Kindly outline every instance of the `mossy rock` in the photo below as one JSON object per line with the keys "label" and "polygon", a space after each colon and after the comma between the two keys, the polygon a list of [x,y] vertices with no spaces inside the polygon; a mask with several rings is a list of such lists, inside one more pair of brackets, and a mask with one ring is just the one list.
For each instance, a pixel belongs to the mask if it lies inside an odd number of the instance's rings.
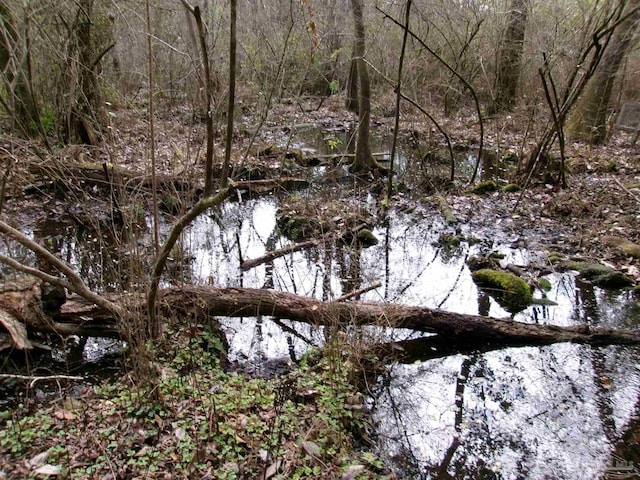
{"label": "mossy rock", "polygon": [[479,183],[472,188],[471,192],[475,194],[482,195],[492,192],[497,191],[498,187],[495,181],[491,180],[487,180]]}
{"label": "mossy rock", "polygon": [[637,244],[623,238],[612,236],[602,237],[602,241],[606,244],[616,247],[626,255],[633,258],[640,259],[640,245]]}
{"label": "mossy rock", "polygon": [[610,289],[616,289],[628,287],[633,285],[634,281],[629,277],[624,274],[602,264],[585,262],[570,262],[566,264],[566,268],[579,271],[580,277],[600,287]]}
{"label": "mossy rock", "polygon": [[379,243],[378,239],[368,228],[364,228],[359,230],[356,236],[358,240],[363,246],[368,247],[373,246]]}
{"label": "mossy rock", "polygon": [[489,269],[481,269],[472,273],[472,277],[476,284],[480,287],[496,300],[504,309],[511,313],[516,313],[522,311],[532,303],[533,299],[529,285],[522,279],[510,273]]}
{"label": "mossy rock", "polygon": [[509,193],[518,192],[522,190],[522,188],[520,185],[514,184],[508,184],[503,187],[503,191]]}

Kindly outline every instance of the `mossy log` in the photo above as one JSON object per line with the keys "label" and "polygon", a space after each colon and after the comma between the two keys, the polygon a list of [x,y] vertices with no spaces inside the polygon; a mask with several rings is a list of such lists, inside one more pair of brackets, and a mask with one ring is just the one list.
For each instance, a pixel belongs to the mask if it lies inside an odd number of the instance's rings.
{"label": "mossy log", "polygon": [[617,289],[633,286],[634,282],[631,278],[624,274],[600,263],[580,262],[567,262],[563,266],[568,269],[578,271],[580,275],[580,277],[602,288]]}
{"label": "mossy log", "polygon": [[447,224],[453,225],[459,223],[458,219],[453,212],[451,208],[445,198],[441,196],[436,197],[436,201],[440,209],[440,211],[444,218]]}
{"label": "mossy log", "polygon": [[[437,334],[439,340],[457,342],[481,348],[486,345],[503,346],[544,345],[562,342],[571,342],[597,345],[614,344],[640,344],[640,331],[625,331],[585,326],[566,327],[520,323],[512,320],[454,313],[432,308],[370,302],[326,302],[285,292],[264,289],[197,287],[182,287],[162,290],[158,298],[161,313],[168,318],[186,318],[196,314],[200,318],[215,316],[241,317],[270,316],[318,325],[379,325],[387,327],[405,328]],[[111,315],[95,305],[91,305],[73,296],[55,312],[44,314],[46,321],[18,309],[13,312],[16,319],[24,323],[27,329],[45,330],[65,335],[73,334],[103,336],[115,336],[127,330],[128,326],[120,324]],[[128,295],[110,297],[110,301],[119,301],[130,310],[145,314],[145,296]],[[32,288],[21,291],[25,298],[13,300],[26,304],[42,303],[40,290]]]}

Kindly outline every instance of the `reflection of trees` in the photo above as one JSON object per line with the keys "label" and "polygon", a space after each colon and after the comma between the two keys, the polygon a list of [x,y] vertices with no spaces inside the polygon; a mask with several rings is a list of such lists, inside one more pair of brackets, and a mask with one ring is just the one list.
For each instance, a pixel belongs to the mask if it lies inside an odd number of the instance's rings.
{"label": "reflection of trees", "polygon": [[[595,388],[596,398],[596,402],[599,417],[603,430],[607,439],[611,444],[615,444],[616,430],[613,415],[613,408],[614,400],[611,396],[610,381],[611,383],[610,375],[606,366],[606,361],[604,352],[604,348],[586,348],[582,351],[587,351],[593,372],[593,380]],[[593,284],[576,279],[576,300],[582,308],[581,311],[583,315],[582,322],[588,326],[597,326],[601,324],[601,320],[596,293]]]}
{"label": "reflection of trees", "polygon": [[363,249],[358,242],[354,240],[348,245],[337,245],[336,260],[338,264],[343,295],[344,294],[360,289],[362,285],[362,275],[360,261],[360,256]]}
{"label": "reflection of trees", "polygon": [[434,467],[427,467],[426,471],[434,474],[436,479],[454,479],[455,477],[448,473],[454,455],[461,444],[463,416],[465,386],[470,374],[471,366],[477,362],[477,356],[468,356],[463,359],[460,369],[460,373],[457,377],[456,381],[455,400],[455,406],[454,433],[451,444],[447,449],[440,464]]}
{"label": "reflection of trees", "polygon": [[[448,391],[446,379],[451,374],[445,367],[447,360],[426,363],[419,373],[398,377],[394,384],[385,383],[382,418],[387,421],[394,420],[392,427],[386,426],[381,432],[390,435],[390,445],[384,445],[406,478],[503,478],[501,472],[507,467],[510,476],[521,478],[550,472],[575,478],[574,466],[583,463],[587,471],[597,471],[607,457],[607,444],[616,440],[614,417],[615,391],[606,387],[607,378],[628,376],[638,377],[624,365],[633,365],[634,359],[624,358],[629,349],[603,349],[601,362],[590,348],[569,345],[526,350],[517,349],[489,354],[471,354],[461,357],[459,373],[449,386],[455,387],[454,406],[444,397],[421,392],[423,385],[433,384]],[[420,424],[422,417],[412,417],[413,410],[424,416],[424,404],[436,405],[442,416],[453,411],[454,418],[445,423],[449,433],[434,431]],[[591,375],[600,376],[606,388],[602,388],[588,380]],[[583,451],[581,445],[586,441],[594,443],[589,451]],[[416,465],[424,465],[425,457],[429,459],[426,468],[418,469]],[[633,393],[637,397],[637,388],[627,385]],[[506,457],[510,465],[500,466]],[[443,433],[448,443],[441,443]],[[435,377],[424,377],[430,371]],[[616,364],[623,366],[612,372]],[[637,427],[633,422],[626,429]],[[622,357],[614,356],[621,351]]]}
{"label": "reflection of trees", "polygon": [[[389,403],[388,407],[391,413],[393,429],[397,434],[394,436],[389,435],[389,443],[393,445],[394,452],[389,459],[392,463],[394,467],[402,472],[402,478],[413,478],[417,479],[426,478],[422,473],[418,456],[414,453],[413,444],[408,431],[409,426],[412,426],[412,422],[405,416],[406,406],[399,405],[393,390],[390,388],[393,380],[393,371],[390,367],[385,373],[372,395],[372,399],[374,402],[374,410],[381,399],[386,399]],[[384,438],[380,439],[384,442]]]}
{"label": "reflection of trees", "polygon": [[[131,288],[132,283],[145,271],[143,264],[146,257],[141,251],[136,254],[127,254],[126,250],[127,242],[133,243],[126,231],[116,232],[110,227],[97,224],[88,226],[83,225],[75,226],[56,219],[47,219],[38,224],[33,233],[35,240],[41,243],[67,263],[73,265],[89,288],[99,291],[113,291]],[[37,259],[38,269],[56,275],[57,271],[50,266],[43,263],[43,259]]]}

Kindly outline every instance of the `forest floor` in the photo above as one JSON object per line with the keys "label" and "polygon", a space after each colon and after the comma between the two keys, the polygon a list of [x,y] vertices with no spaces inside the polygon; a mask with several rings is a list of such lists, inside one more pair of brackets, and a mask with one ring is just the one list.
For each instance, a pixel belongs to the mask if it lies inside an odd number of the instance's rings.
{"label": "forest floor", "polygon": [[[247,379],[242,375],[222,372],[212,352],[218,348],[183,331],[177,331],[178,342],[155,352],[158,381],[153,389],[133,388],[135,378],[65,393],[53,402],[38,397],[37,389],[26,389],[27,394],[13,411],[4,411],[0,420],[0,478],[30,478],[45,474],[73,478],[185,478],[185,472],[197,478],[394,478],[368,448],[366,417],[360,415],[363,400],[351,380],[353,361],[334,351],[275,381]],[[640,145],[631,145],[629,135],[615,131],[609,144],[601,146],[567,145],[567,189],[534,178],[524,191],[510,192],[500,189],[480,195],[472,193],[467,179],[452,184],[432,176],[424,155],[413,159],[400,180],[404,187],[392,199],[390,208],[414,208],[418,203],[439,215],[435,196],[443,196],[455,216],[472,231],[497,232],[517,246],[548,255],[555,252],[564,256],[605,263],[640,282],[640,260],[624,252],[612,237],[640,243]],[[234,162],[243,164],[242,172],[261,171],[261,176],[291,175],[308,178],[308,167],[257,156],[258,150],[286,139],[303,124],[331,132],[349,131],[357,119],[343,110],[337,99],[330,99],[321,107],[303,112],[298,103],[275,105],[253,145],[250,140],[260,115],[248,107],[242,110],[233,149]],[[132,110],[118,109],[113,111],[110,144],[99,148],[71,146],[58,149],[51,161],[63,164],[98,164],[105,162],[143,174],[148,174],[147,124]],[[156,158],[160,173],[181,178],[202,178],[205,127],[190,120],[189,111],[177,109],[156,119]],[[101,201],[95,191],[43,205],[42,195],[24,195],[24,188],[39,182],[15,163],[4,214],[15,219],[63,216],[74,211],[74,218],[96,216],[96,203]],[[485,146],[499,158],[511,158],[510,169],[534,146],[538,131],[524,112],[487,120]],[[401,140],[424,154],[441,141],[432,127],[411,111],[401,121]],[[478,122],[471,114],[443,121],[443,127],[450,132],[454,145],[472,149],[478,144]],[[327,185],[321,203],[331,196],[338,207],[356,194],[348,190],[353,183]],[[6,136],[2,139],[5,149],[39,162],[29,151],[28,144]],[[374,135],[389,135],[394,121],[391,117],[374,116]],[[383,184],[379,177],[358,188],[361,194]],[[222,158],[223,146],[217,143],[217,159]],[[336,214],[331,208],[323,210],[329,218]],[[506,184],[511,172],[504,175],[499,186]],[[216,136],[222,142],[222,125]]]}

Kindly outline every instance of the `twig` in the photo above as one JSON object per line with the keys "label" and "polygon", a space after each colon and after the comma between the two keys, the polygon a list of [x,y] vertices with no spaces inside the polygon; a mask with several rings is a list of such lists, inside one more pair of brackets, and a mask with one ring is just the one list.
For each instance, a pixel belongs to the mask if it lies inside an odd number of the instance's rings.
{"label": "twig", "polygon": [[[408,102],[416,108],[432,122],[437,129],[443,136],[445,138],[450,156],[451,166],[451,171],[450,180],[453,181],[455,174],[455,161],[452,143],[450,137],[443,128],[432,115],[427,112],[425,108],[420,105],[417,101],[400,92],[402,99]],[[379,75],[388,83],[393,86],[394,84],[392,80],[388,78],[373,65],[369,62],[367,62],[368,66],[374,70]],[[342,156],[349,156],[349,154],[345,154]],[[371,155],[377,155],[376,153]]]}
{"label": "twig", "polygon": [[30,389],[39,381],[44,380],[84,380],[84,377],[78,376],[60,375],[38,376],[31,376],[15,374],[0,374],[0,379],[10,379],[25,380],[30,381]]}
{"label": "twig", "polygon": [[294,336],[302,341],[308,345],[312,346],[316,346],[312,341],[304,336],[298,332],[293,328],[285,324],[284,324],[282,320],[278,318],[271,319],[277,325],[284,331]]}
{"label": "twig", "polygon": [[349,232],[354,232],[366,227],[366,224],[361,224],[348,230],[343,230],[339,232],[333,232],[316,239],[306,241],[290,245],[280,249],[269,252],[262,256],[257,258],[244,261],[241,265],[241,270],[245,271],[265,263],[270,262],[285,255],[299,251],[342,236]]}
{"label": "twig", "polygon": [[426,50],[448,69],[451,73],[459,79],[472,95],[478,116],[480,135],[477,160],[470,183],[474,183],[478,171],[483,152],[484,140],[484,126],[483,117],[478,98],[474,88],[467,80],[452,67],[439,55],[432,49],[416,34],[378,7],[375,8],[392,22],[401,28],[406,29],[409,35],[414,39]]}
{"label": "twig", "polygon": [[394,159],[396,150],[400,117],[400,107],[402,95],[401,92],[401,85],[404,59],[405,55],[409,26],[411,4],[411,0],[407,0],[405,8],[405,20],[402,44],[401,48],[396,85],[396,96],[395,111],[394,126],[388,177],[386,200],[386,205],[388,209],[392,193],[392,183],[394,172]]}
{"label": "twig", "polygon": [[147,54],[148,82],[149,96],[148,106],[149,124],[149,142],[151,165],[152,193],[152,208],[153,228],[154,250],[157,255],[160,249],[158,204],[156,170],[155,140],[154,119],[154,95],[153,91],[154,87],[153,66],[153,50],[151,38],[150,0],[146,0],[145,5],[145,23]]}
{"label": "twig", "polygon": [[628,194],[638,202],[640,203],[640,197],[637,196],[627,188],[614,176],[612,176],[613,180]]}
{"label": "twig", "polygon": [[374,284],[352,291],[340,297],[335,300],[337,302],[341,302],[347,300],[351,298],[360,296],[362,294],[375,289],[379,288],[383,284],[380,282],[375,282]]}

